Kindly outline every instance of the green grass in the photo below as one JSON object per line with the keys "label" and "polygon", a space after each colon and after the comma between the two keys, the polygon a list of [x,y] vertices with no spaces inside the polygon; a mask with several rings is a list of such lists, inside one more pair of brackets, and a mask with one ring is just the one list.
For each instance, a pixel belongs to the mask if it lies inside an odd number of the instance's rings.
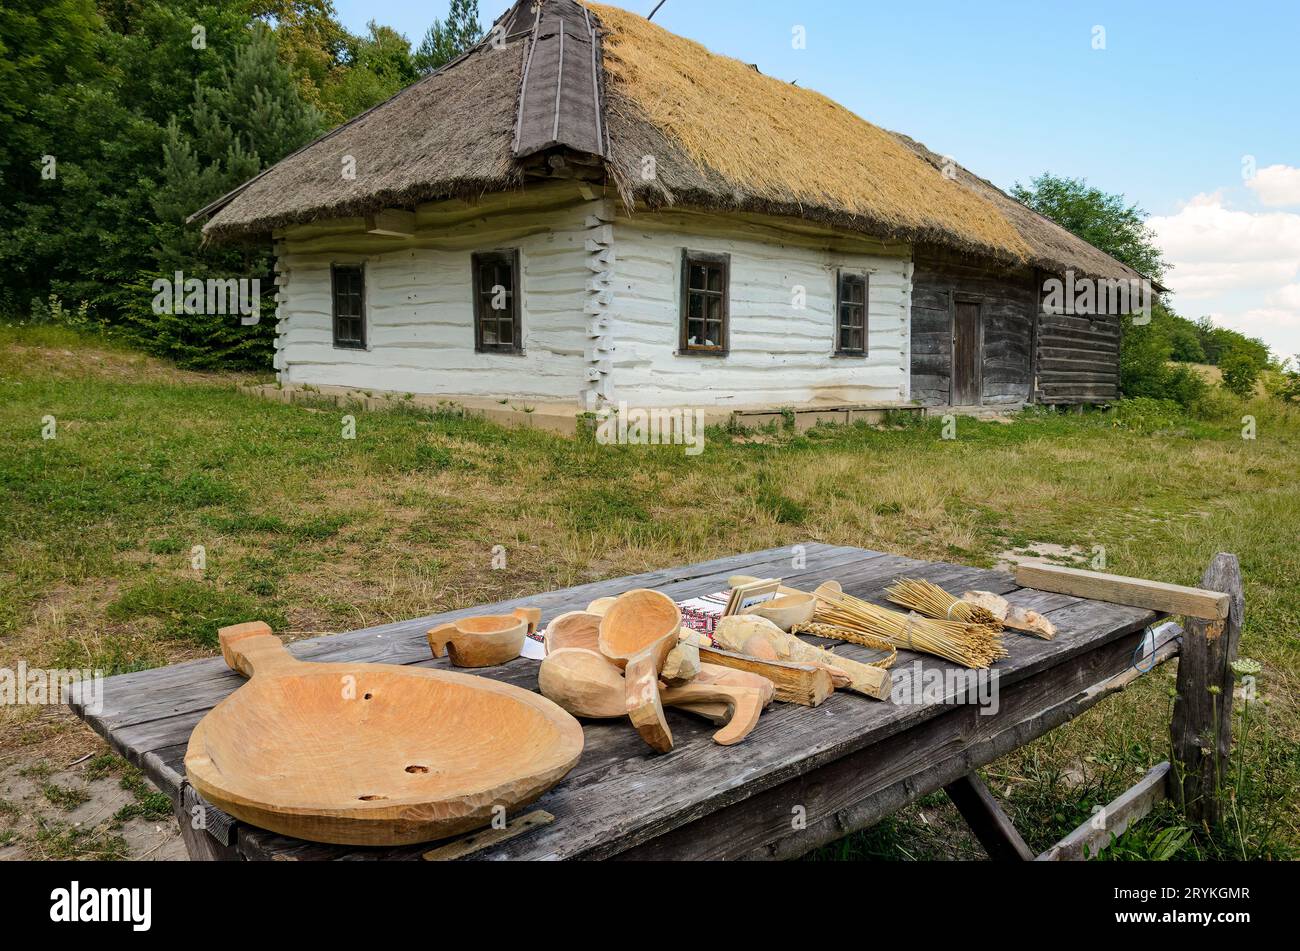
{"label": "green grass", "polygon": [[[405,405],[383,412],[272,403],[240,394],[237,375],[190,373],[53,328],[0,330],[0,663],[130,670],[212,653],[220,625],[260,617],[282,632],[309,634],[344,630],[712,557],[815,540],[990,567],[1001,552],[1043,542],[1105,552],[1108,570],[1194,585],[1215,551],[1237,552],[1246,581],[1247,614],[1241,652],[1264,662],[1263,690],[1273,701],[1250,731],[1257,749],[1239,806],[1246,820],[1239,835],[1195,830],[1172,857],[1227,855],[1244,842],[1254,855],[1280,855],[1299,846],[1296,749],[1300,728],[1295,702],[1300,591],[1300,417],[1276,404],[1216,399],[1211,418],[1190,419],[1165,404],[1134,400],[1106,413],[1025,412],[1010,423],[960,418],[955,441],[940,439],[940,422],[897,416],[886,425],[738,434],[711,428],[703,455],[687,457],[680,447],[618,447],[531,430],[509,431],[456,413]],[[991,783],[1036,848],[1049,844],[1167,755],[1168,674],[1158,672],[1061,729],[990,766]],[[838,846],[847,855],[918,857],[942,853],[945,837],[926,834],[929,813],[922,807]],[[1174,820],[1158,815],[1126,837],[1133,856],[1168,852]],[[1243,441],[1241,416],[1255,416],[1258,438]],[[343,413],[356,416],[356,439],[342,439]],[[57,420],[57,438],[40,438],[46,416]],[[505,569],[491,568],[496,545],[508,552]],[[206,566],[192,567],[198,545]]]}
{"label": "green grass", "polygon": [[67,787],[50,782],[45,784],[42,788],[42,793],[48,802],[65,811],[71,811],[88,801],[89,795],[84,789]]}

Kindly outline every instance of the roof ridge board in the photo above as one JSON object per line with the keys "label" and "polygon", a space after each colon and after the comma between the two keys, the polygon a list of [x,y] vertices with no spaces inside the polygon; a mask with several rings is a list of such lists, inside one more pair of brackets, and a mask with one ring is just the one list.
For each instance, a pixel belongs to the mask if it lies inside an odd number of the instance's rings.
{"label": "roof ridge board", "polygon": [[[515,134],[511,152],[518,160],[558,146],[605,159],[608,155],[601,77],[602,65],[598,56],[599,34],[586,7],[571,0],[548,0],[537,5],[531,44],[524,67],[516,107]],[[565,48],[566,36],[590,49],[574,76],[573,52]],[[592,100],[575,113],[571,97],[565,97],[566,88],[577,91],[583,101],[589,75]],[[581,20],[556,12],[560,7],[570,12],[581,11]],[[528,124],[547,128],[549,132],[525,131]],[[538,81],[546,82],[548,88],[537,88]],[[565,68],[565,58],[569,56],[569,70]],[[552,67],[554,89],[550,88]],[[539,68],[545,80],[539,80]],[[539,102],[529,108],[534,98]],[[571,107],[566,115],[566,101]]]}
{"label": "roof ridge board", "polygon": [[512,144],[512,155],[519,156],[523,116],[523,108],[532,64],[539,39],[542,7],[539,3],[535,10],[534,22],[531,30],[525,32],[531,34],[531,41],[521,74],[520,86],[516,101],[516,108],[515,131]]}

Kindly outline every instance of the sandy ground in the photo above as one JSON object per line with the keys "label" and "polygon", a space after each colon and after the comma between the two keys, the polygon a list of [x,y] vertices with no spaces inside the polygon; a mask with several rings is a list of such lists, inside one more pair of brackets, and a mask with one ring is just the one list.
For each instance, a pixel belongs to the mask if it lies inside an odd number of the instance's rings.
{"label": "sandy ground", "polygon": [[122,759],[112,754],[103,741],[69,712],[54,710],[43,714],[36,723],[24,724],[24,734],[36,740],[8,750],[0,760],[0,860],[71,859],[182,860],[188,857],[175,820],[154,786]]}

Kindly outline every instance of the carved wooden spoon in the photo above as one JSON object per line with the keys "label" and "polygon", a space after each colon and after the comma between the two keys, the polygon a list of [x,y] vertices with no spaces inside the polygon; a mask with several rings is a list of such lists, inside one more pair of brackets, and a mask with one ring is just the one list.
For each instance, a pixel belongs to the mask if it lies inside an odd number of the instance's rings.
{"label": "carved wooden spoon", "polygon": [[669,652],[676,646],[681,622],[680,610],[672,599],[662,593],[648,589],[635,589],[619,596],[602,616],[598,640],[600,652],[625,671],[626,712],[642,737],[656,751],[666,752],[672,749],[672,735],[663,714],[659,685],[659,676]]}
{"label": "carved wooden spoon", "polygon": [[[539,671],[539,688],[543,695],[571,714],[591,718],[615,718],[627,715],[624,676],[615,665],[599,653],[581,648],[562,648],[550,654],[542,661]],[[762,682],[767,686],[736,686],[719,682],[695,683],[663,690],[661,696],[664,705],[681,707],[704,716],[722,727],[712,738],[721,745],[731,745],[745,738],[756,724],[763,708],[771,699],[771,684],[763,678],[746,674]],[[729,671],[725,675],[709,674],[720,679],[728,679]]]}

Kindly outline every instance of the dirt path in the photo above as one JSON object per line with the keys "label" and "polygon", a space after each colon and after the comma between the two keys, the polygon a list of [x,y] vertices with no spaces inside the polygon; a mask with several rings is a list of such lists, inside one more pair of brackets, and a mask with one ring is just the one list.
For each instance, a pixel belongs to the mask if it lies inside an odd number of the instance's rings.
{"label": "dirt path", "polygon": [[66,710],[49,710],[18,725],[26,742],[8,750],[0,761],[0,860],[68,859],[185,860],[187,855],[172,812],[170,800],[129,763],[111,752],[102,740]]}

